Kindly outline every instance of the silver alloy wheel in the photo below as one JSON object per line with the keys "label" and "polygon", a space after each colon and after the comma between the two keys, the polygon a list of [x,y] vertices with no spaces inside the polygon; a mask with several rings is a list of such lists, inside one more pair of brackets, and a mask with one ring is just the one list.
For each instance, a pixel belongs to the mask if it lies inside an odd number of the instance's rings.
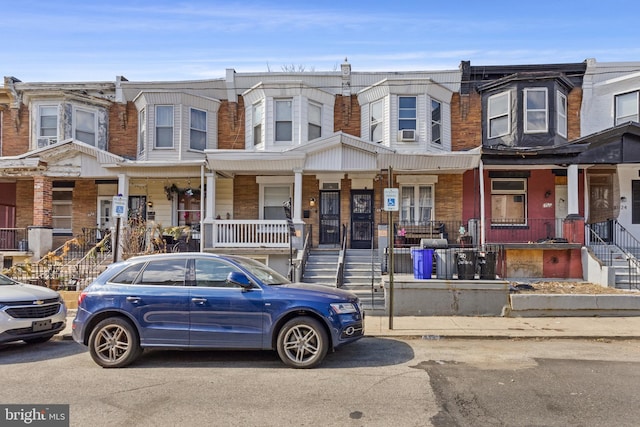
{"label": "silver alloy wheel", "polygon": [[285,364],[297,368],[311,368],[317,366],[324,358],[327,352],[328,346],[328,342],[327,334],[324,327],[315,319],[306,316],[292,319],[286,323],[280,331],[278,338],[277,349],[281,359]]}
{"label": "silver alloy wheel", "polygon": [[91,334],[89,342],[90,352],[94,361],[101,366],[106,367],[123,367],[134,361],[140,353],[140,349],[137,336],[132,326],[125,320],[118,318],[113,318],[104,320],[97,325]]}

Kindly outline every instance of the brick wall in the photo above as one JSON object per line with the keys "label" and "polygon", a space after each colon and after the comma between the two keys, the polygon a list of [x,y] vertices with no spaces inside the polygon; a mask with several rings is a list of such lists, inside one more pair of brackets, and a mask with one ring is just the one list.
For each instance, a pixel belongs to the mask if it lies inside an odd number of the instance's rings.
{"label": "brick wall", "polygon": [[29,150],[29,113],[27,108],[22,103],[19,109],[8,109],[3,111],[2,136],[2,151],[0,155],[5,156],[12,156],[22,154]]}
{"label": "brick wall", "polygon": [[33,209],[34,195],[34,180],[19,180],[16,184],[16,193],[18,197],[16,199],[16,228],[23,228],[34,225],[33,215],[34,211]]}
{"label": "brick wall", "polygon": [[135,158],[137,155],[138,114],[137,110],[133,101],[126,104],[113,103],[109,109],[109,131],[108,150],[112,153],[127,158]]}
{"label": "brick wall", "polygon": [[242,97],[239,97],[238,102],[230,102],[227,100],[222,101],[218,113],[218,149],[244,149],[245,145],[245,116],[244,101]]}
{"label": "brick wall", "polygon": [[361,136],[361,110],[356,96],[345,97],[337,94],[334,107],[334,132],[338,132],[341,131],[345,133],[359,137]]}
{"label": "brick wall", "polygon": [[435,186],[435,207],[434,218],[439,221],[458,221],[462,219],[462,204],[463,184],[463,175],[444,174],[438,176],[438,182]]}
{"label": "brick wall", "polygon": [[96,210],[97,187],[93,180],[76,180],[73,195],[72,220],[73,234],[74,236],[82,233],[82,228],[92,228],[97,226],[96,221],[97,221]]}
{"label": "brick wall", "polygon": [[568,141],[571,141],[580,137],[581,125],[580,117],[582,100],[582,88],[574,88],[569,94],[567,98],[568,110],[567,123],[568,121]]}
{"label": "brick wall", "polygon": [[233,186],[234,196],[233,219],[255,219],[259,217],[259,185],[257,184],[255,176],[247,176],[239,175],[234,178]]}
{"label": "brick wall", "polygon": [[41,176],[35,176],[34,179],[33,201],[34,205],[33,214],[33,225],[37,227],[52,227],[52,182],[49,178]]}
{"label": "brick wall", "polygon": [[458,93],[454,93],[452,98],[451,109],[452,141],[452,151],[468,150],[482,145],[482,108],[481,97],[477,92],[473,91],[468,95],[462,95]]}

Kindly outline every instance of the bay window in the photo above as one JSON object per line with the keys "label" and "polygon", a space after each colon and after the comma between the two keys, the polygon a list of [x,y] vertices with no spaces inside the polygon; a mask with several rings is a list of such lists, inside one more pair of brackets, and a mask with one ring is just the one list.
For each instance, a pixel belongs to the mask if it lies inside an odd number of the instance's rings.
{"label": "bay window", "polygon": [[97,125],[95,112],[82,109],[75,109],[75,139],[96,147],[96,131]]}
{"label": "bay window", "polygon": [[524,125],[524,133],[542,133],[548,131],[548,105],[547,88],[530,88],[528,89],[524,89],[524,112],[525,116]]}
{"label": "bay window", "polygon": [[275,100],[275,141],[278,142],[291,142],[293,139],[293,119],[292,100],[288,99],[289,100]]}
{"label": "bay window", "polygon": [[191,108],[190,111],[190,148],[194,150],[203,151],[205,150],[207,141],[207,112],[199,109]]}
{"label": "bay window", "polygon": [[156,130],[155,148],[173,148],[173,125],[174,121],[173,114],[173,106],[164,106],[156,106],[156,118],[155,122]]}
{"label": "bay window", "polygon": [[381,143],[383,140],[383,101],[379,100],[374,102],[370,104],[370,141],[372,142]]}
{"label": "bay window", "polygon": [[615,96],[615,125],[617,125],[628,122],[633,121],[637,122],[640,121],[639,106],[640,106],[639,99],[639,91],[623,94]]}
{"label": "bay window", "polygon": [[488,98],[488,137],[493,138],[509,134],[510,132],[510,96],[509,92],[504,92]]}

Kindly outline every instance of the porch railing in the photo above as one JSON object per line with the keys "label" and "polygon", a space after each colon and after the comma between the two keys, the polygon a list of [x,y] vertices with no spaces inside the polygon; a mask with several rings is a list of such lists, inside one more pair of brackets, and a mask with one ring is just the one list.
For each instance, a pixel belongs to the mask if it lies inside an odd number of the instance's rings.
{"label": "porch railing", "polygon": [[[286,220],[216,220],[212,222],[204,224],[205,233],[211,237],[210,247],[256,247],[289,248],[290,230]],[[204,246],[208,246],[207,241]]]}
{"label": "porch railing", "polygon": [[560,218],[527,218],[526,220],[520,219],[498,219],[486,218],[485,235],[486,243],[567,243],[563,236],[563,228],[564,220]]}
{"label": "porch railing", "polygon": [[616,272],[616,288],[622,283],[630,288],[640,289],[640,260],[637,259],[640,255],[640,242],[624,227],[616,220],[611,220],[598,223],[585,225],[587,241],[587,244],[598,258],[607,266],[612,267],[625,263],[625,268],[624,272],[620,271]]}
{"label": "porch railing", "polygon": [[28,251],[28,233],[27,228],[0,228],[0,251],[19,251],[24,252]]}

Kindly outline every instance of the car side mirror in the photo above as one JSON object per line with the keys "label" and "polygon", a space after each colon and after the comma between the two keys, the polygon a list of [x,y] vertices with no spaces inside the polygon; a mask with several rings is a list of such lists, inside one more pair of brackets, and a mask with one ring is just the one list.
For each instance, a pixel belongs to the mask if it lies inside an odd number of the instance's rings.
{"label": "car side mirror", "polygon": [[242,287],[244,289],[248,289],[253,287],[253,285],[249,279],[245,274],[241,272],[234,271],[229,273],[226,279],[228,283]]}

